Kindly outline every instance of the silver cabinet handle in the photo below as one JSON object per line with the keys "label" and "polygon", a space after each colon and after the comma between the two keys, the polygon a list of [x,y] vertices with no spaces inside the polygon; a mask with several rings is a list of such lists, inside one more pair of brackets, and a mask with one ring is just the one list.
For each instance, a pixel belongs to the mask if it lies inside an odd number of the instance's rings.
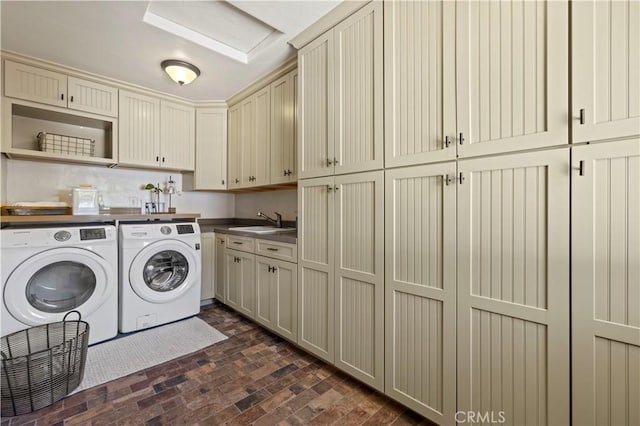
{"label": "silver cabinet handle", "polygon": [[586,121],[586,115],[585,110],[583,107],[579,112],[579,121],[581,125],[584,125]]}

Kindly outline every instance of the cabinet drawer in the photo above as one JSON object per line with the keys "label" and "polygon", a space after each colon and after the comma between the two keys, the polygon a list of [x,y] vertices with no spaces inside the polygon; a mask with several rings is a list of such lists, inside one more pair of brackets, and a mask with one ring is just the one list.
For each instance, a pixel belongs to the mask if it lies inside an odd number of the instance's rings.
{"label": "cabinet drawer", "polygon": [[267,240],[256,239],[256,244],[255,253],[258,254],[269,257],[286,261],[297,263],[297,245]]}
{"label": "cabinet drawer", "polygon": [[227,235],[227,248],[234,249],[251,253],[254,253],[255,249],[255,239],[248,237],[244,237],[232,235]]}

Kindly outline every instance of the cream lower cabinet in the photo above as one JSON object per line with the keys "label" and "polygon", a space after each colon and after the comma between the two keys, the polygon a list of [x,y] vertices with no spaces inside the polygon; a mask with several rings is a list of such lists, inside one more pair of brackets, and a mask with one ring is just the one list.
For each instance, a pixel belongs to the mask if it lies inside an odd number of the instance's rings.
{"label": "cream lower cabinet", "polygon": [[[501,413],[507,424],[538,424],[561,425],[570,424],[569,239],[569,149],[550,150],[458,161],[458,177],[457,232],[457,411]],[[586,352],[576,356],[588,357]]]}
{"label": "cream lower cabinet", "polygon": [[291,341],[297,342],[297,264],[256,255],[256,310],[255,317],[256,321]]}
{"label": "cream lower cabinet", "polygon": [[298,298],[298,344],[376,389],[383,390],[384,350],[384,235],[383,172],[363,173],[299,181],[298,201],[299,205]]}
{"label": "cream lower cabinet", "polygon": [[640,425],[640,140],[636,139],[594,144],[572,148],[572,326],[573,422],[577,425]]}
{"label": "cream lower cabinet", "polygon": [[225,281],[226,299],[227,304],[239,312],[251,318],[255,318],[255,255],[234,249],[227,248],[225,253],[226,275]]}
{"label": "cream lower cabinet", "polygon": [[635,0],[591,0],[593,1],[571,1],[571,26],[572,90],[571,115],[573,143],[634,136],[640,134],[640,3]]}
{"label": "cream lower cabinet", "polygon": [[447,162],[438,164],[401,168],[385,171],[386,239],[385,335],[386,339],[385,368],[385,393],[439,424],[452,424],[456,405],[456,209],[456,162]]}
{"label": "cream lower cabinet", "polygon": [[214,295],[215,299],[222,303],[227,303],[226,300],[225,280],[226,276],[226,237],[223,235],[215,235],[214,247],[214,258],[215,262],[214,271]]}
{"label": "cream lower cabinet", "polygon": [[215,269],[216,265],[215,252],[215,233],[201,233],[201,240],[201,300],[210,299],[214,298]]}

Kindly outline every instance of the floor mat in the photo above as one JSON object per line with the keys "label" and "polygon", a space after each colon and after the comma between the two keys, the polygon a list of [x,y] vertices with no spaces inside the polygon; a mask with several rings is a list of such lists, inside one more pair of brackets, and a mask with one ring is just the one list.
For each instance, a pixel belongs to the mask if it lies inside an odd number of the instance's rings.
{"label": "floor mat", "polygon": [[89,347],[83,381],[72,394],[138,371],[145,369],[199,350],[226,339],[226,336],[199,318],[195,317],[188,319],[136,333]]}

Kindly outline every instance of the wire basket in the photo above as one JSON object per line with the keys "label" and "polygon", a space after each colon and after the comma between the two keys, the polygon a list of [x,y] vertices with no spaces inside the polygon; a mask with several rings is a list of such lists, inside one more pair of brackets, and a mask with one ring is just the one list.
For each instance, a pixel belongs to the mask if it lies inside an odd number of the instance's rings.
{"label": "wire basket", "polygon": [[37,135],[39,146],[41,151],[45,152],[66,154],[84,156],[94,156],[95,148],[95,140],[77,137],[44,132],[39,132]]}
{"label": "wire basket", "polygon": [[[89,324],[81,319],[81,314],[77,311],[70,311],[64,317],[62,321],[29,328],[1,338],[2,371],[1,376],[1,417],[26,414],[55,403],[66,396],[80,384],[83,378],[89,337]],[[79,316],[77,321],[66,320],[71,313],[75,313]]]}

